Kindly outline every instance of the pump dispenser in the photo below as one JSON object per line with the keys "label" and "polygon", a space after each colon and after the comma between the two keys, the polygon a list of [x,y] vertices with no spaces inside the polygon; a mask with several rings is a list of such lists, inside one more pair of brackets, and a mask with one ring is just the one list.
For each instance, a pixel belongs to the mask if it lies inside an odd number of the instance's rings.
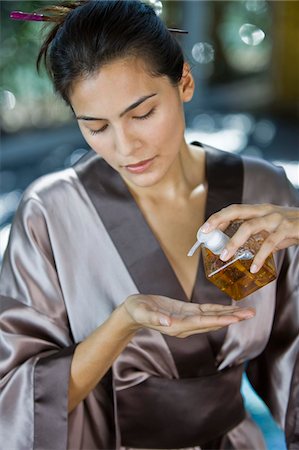
{"label": "pump dispenser", "polygon": [[227,235],[221,231],[217,229],[214,230],[209,233],[203,233],[199,228],[197,235],[197,241],[188,253],[188,256],[192,256],[200,245],[203,244],[211,250],[216,255],[221,253],[229,239]]}
{"label": "pump dispenser", "polygon": [[251,236],[248,240],[235,254],[230,260],[224,262],[218,258],[230,238],[240,226],[241,222],[234,222],[223,232],[217,229],[205,234],[199,229],[197,235],[197,241],[189,251],[188,256],[192,256],[199,247],[202,246],[202,254],[205,271],[207,279],[213,283],[220,289],[225,292],[235,300],[240,300],[260,288],[272,281],[276,278],[276,272],[274,260],[272,254],[268,256],[263,266],[257,273],[253,274],[250,271],[250,267],[255,254],[256,254],[265,238],[262,233]]}

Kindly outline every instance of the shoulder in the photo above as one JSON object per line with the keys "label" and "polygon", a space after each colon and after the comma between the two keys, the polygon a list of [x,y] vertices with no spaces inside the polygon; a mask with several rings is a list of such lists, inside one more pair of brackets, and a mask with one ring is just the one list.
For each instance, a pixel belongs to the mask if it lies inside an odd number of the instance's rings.
{"label": "shoulder", "polygon": [[60,171],[45,175],[37,179],[30,184],[24,192],[22,199],[23,203],[30,201],[34,201],[42,203],[48,203],[61,196],[64,192],[74,188],[76,183],[76,174],[72,168],[68,168]]}
{"label": "shoulder", "polygon": [[254,174],[258,176],[268,177],[272,179],[275,178],[278,180],[282,180],[285,176],[285,172],[283,168],[263,159],[251,157],[243,155],[241,156],[243,163],[244,168],[244,172],[246,176]]}
{"label": "shoulder", "polygon": [[245,204],[247,201],[260,203],[265,202],[270,202],[274,204],[277,204],[293,206],[299,205],[299,197],[298,192],[288,179],[283,168],[265,160],[246,156],[242,156],[244,170],[243,191],[244,200]]}
{"label": "shoulder", "polygon": [[223,174],[230,174],[233,178],[233,184],[243,183],[243,194],[242,199],[243,203],[270,203],[288,206],[299,206],[299,193],[288,179],[283,168],[265,160],[244,155],[240,155],[217,149],[196,142],[192,143],[201,146],[212,161],[214,167],[213,172],[217,177],[219,186],[223,184]]}
{"label": "shoulder", "polygon": [[82,170],[89,178],[92,174],[92,170],[94,166],[98,167],[103,165],[100,157],[90,150],[71,167],[42,176],[30,184],[23,194],[23,202],[34,201],[39,202],[44,205],[51,206],[57,206],[68,199],[69,202],[78,197],[82,198],[82,185],[80,179],[80,175]]}
{"label": "shoulder", "polygon": [[285,175],[283,167],[276,166],[272,163],[265,160],[244,155],[240,155],[212,147],[208,145],[193,141],[192,145],[197,147],[201,147],[210,158],[213,158],[213,163],[221,166],[231,164],[238,164],[243,166],[245,176],[251,175],[254,173],[259,176],[277,177],[277,179],[284,178]]}
{"label": "shoulder", "polygon": [[13,220],[14,228],[25,227],[27,231],[47,228],[47,224],[51,222],[51,217],[59,215],[62,219],[67,213],[68,208],[74,203],[74,199],[78,197],[79,184],[75,171],[71,168],[45,175],[35,180],[27,187],[22,196]]}
{"label": "shoulder", "polygon": [[81,214],[83,208],[90,210],[90,200],[80,176],[80,168],[82,168],[87,178],[92,178],[92,170],[94,163],[99,160],[93,152],[87,152],[74,166],[42,176],[31,183],[23,193],[21,200],[15,215],[14,222],[35,224],[39,221],[43,221],[49,226],[56,224],[55,226],[61,227],[70,221],[76,220]]}

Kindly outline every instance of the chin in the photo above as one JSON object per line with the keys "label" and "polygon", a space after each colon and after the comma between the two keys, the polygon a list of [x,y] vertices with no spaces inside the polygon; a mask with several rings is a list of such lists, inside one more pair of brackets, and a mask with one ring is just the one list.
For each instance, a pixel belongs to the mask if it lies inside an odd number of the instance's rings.
{"label": "chin", "polygon": [[129,182],[137,187],[145,188],[149,188],[156,185],[157,184],[162,180],[163,176],[163,175],[156,173],[146,173],[148,174],[132,175],[124,177],[129,181]]}

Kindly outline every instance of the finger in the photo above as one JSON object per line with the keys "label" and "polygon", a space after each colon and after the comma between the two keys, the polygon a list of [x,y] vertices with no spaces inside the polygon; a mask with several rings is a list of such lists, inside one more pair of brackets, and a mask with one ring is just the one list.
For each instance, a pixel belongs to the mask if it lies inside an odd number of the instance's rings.
{"label": "finger", "polygon": [[250,308],[246,308],[233,305],[229,305],[229,306],[225,305],[215,304],[200,304],[202,305],[197,305],[199,306],[202,313],[205,314],[209,313],[212,314],[221,313],[226,314],[235,313],[233,312],[255,313],[255,309],[251,307]]}
{"label": "finger", "polygon": [[228,317],[219,320],[217,319],[207,318],[203,321],[200,317],[193,317],[193,319],[188,321],[188,322],[177,319],[174,319],[172,325],[169,327],[164,327],[162,330],[162,327],[151,327],[168,335],[180,337],[197,334],[210,331],[216,330],[230,325],[231,324],[239,322],[241,319],[234,317]]}
{"label": "finger", "polygon": [[227,224],[234,220],[241,219],[245,220],[253,217],[257,217],[262,216],[270,212],[273,208],[273,206],[268,204],[251,205],[243,204],[232,204],[225,208],[224,208],[210,216],[206,222],[202,225],[201,230],[204,232],[208,232],[218,227],[225,222]]}
{"label": "finger", "polygon": [[[195,328],[182,331],[178,334],[175,335],[178,337],[184,337],[205,332],[215,331],[228,326],[241,322],[245,320],[249,320],[255,316],[253,315],[249,317],[241,317],[237,318],[232,316],[232,317],[227,316],[221,320],[214,318],[214,321],[212,322],[208,325],[204,326],[204,322],[202,319],[200,326]],[[215,321],[219,321],[217,325],[214,324]]]}
{"label": "finger", "polygon": [[[231,317],[235,317],[240,320],[244,320],[252,318],[255,316],[255,311],[248,309],[241,309],[238,311],[233,311],[230,313],[217,313],[217,317],[225,317],[223,318]],[[215,317],[215,315],[207,313],[202,317]]]}
{"label": "finger", "polygon": [[195,334],[206,333],[206,332],[217,331],[222,328],[227,327],[234,324],[235,323],[241,322],[241,319],[240,321],[228,324],[229,325],[217,326],[213,327],[196,329],[191,331],[189,329],[188,331],[177,334],[176,337],[183,338],[188,337]]}
{"label": "finger", "polygon": [[224,305],[216,303],[205,303],[203,304],[199,304],[197,305],[201,312],[209,312],[226,311],[230,312],[228,311],[236,310],[240,309],[240,307],[233,305]]}
{"label": "finger", "polygon": [[224,316],[195,316],[186,318],[183,320],[179,318],[173,318],[172,325],[169,327],[163,327],[152,326],[151,328],[155,329],[170,336],[185,337],[196,334],[217,330],[224,327],[252,318],[252,316],[248,317],[237,317],[233,315],[228,315]]}
{"label": "finger", "polygon": [[235,324],[243,321],[248,319],[241,319],[233,321],[232,321],[229,323],[216,326],[212,326],[204,328],[200,328],[192,330],[193,331],[188,330],[187,332],[183,332],[182,335],[178,336],[179,337],[186,337],[190,335],[197,334],[201,333],[206,332],[216,331],[222,328],[224,328]]}
{"label": "finger", "polygon": [[281,244],[284,240],[286,234],[282,231],[277,231],[268,236],[263,243],[254,258],[251,265],[250,270],[251,273],[255,273],[259,271],[265,262],[267,258],[270,254],[275,252],[281,248]]}
{"label": "finger", "polygon": [[218,229],[220,229],[218,230],[225,231],[227,229],[231,222],[229,221],[225,221],[220,223],[219,224],[217,227],[213,227]]}
{"label": "finger", "polygon": [[267,216],[260,217],[255,219],[248,220],[240,225],[240,226],[236,232],[228,242],[220,257],[221,261],[226,261],[231,258],[242,245],[252,236],[259,233],[264,232],[271,233],[275,232],[280,222],[280,218],[278,214],[274,213]]}
{"label": "finger", "polygon": [[253,311],[248,311],[247,313],[239,314],[235,313],[224,315],[207,315],[195,316],[188,322],[193,323],[193,329],[201,329],[226,326],[232,323],[235,323],[244,320],[251,319],[255,315]]}

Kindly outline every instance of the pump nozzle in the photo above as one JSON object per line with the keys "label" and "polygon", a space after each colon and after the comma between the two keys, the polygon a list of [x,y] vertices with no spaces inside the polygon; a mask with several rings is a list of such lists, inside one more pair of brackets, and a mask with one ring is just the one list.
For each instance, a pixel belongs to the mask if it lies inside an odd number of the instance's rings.
{"label": "pump nozzle", "polygon": [[197,241],[188,252],[188,256],[192,256],[201,244],[204,244],[208,248],[215,254],[220,254],[224,248],[229,239],[227,235],[221,231],[217,229],[212,231],[208,233],[203,233],[200,228],[197,233]]}
{"label": "pump nozzle", "polygon": [[189,251],[187,255],[188,256],[193,256],[193,255],[201,244],[201,242],[197,241],[196,242]]}

